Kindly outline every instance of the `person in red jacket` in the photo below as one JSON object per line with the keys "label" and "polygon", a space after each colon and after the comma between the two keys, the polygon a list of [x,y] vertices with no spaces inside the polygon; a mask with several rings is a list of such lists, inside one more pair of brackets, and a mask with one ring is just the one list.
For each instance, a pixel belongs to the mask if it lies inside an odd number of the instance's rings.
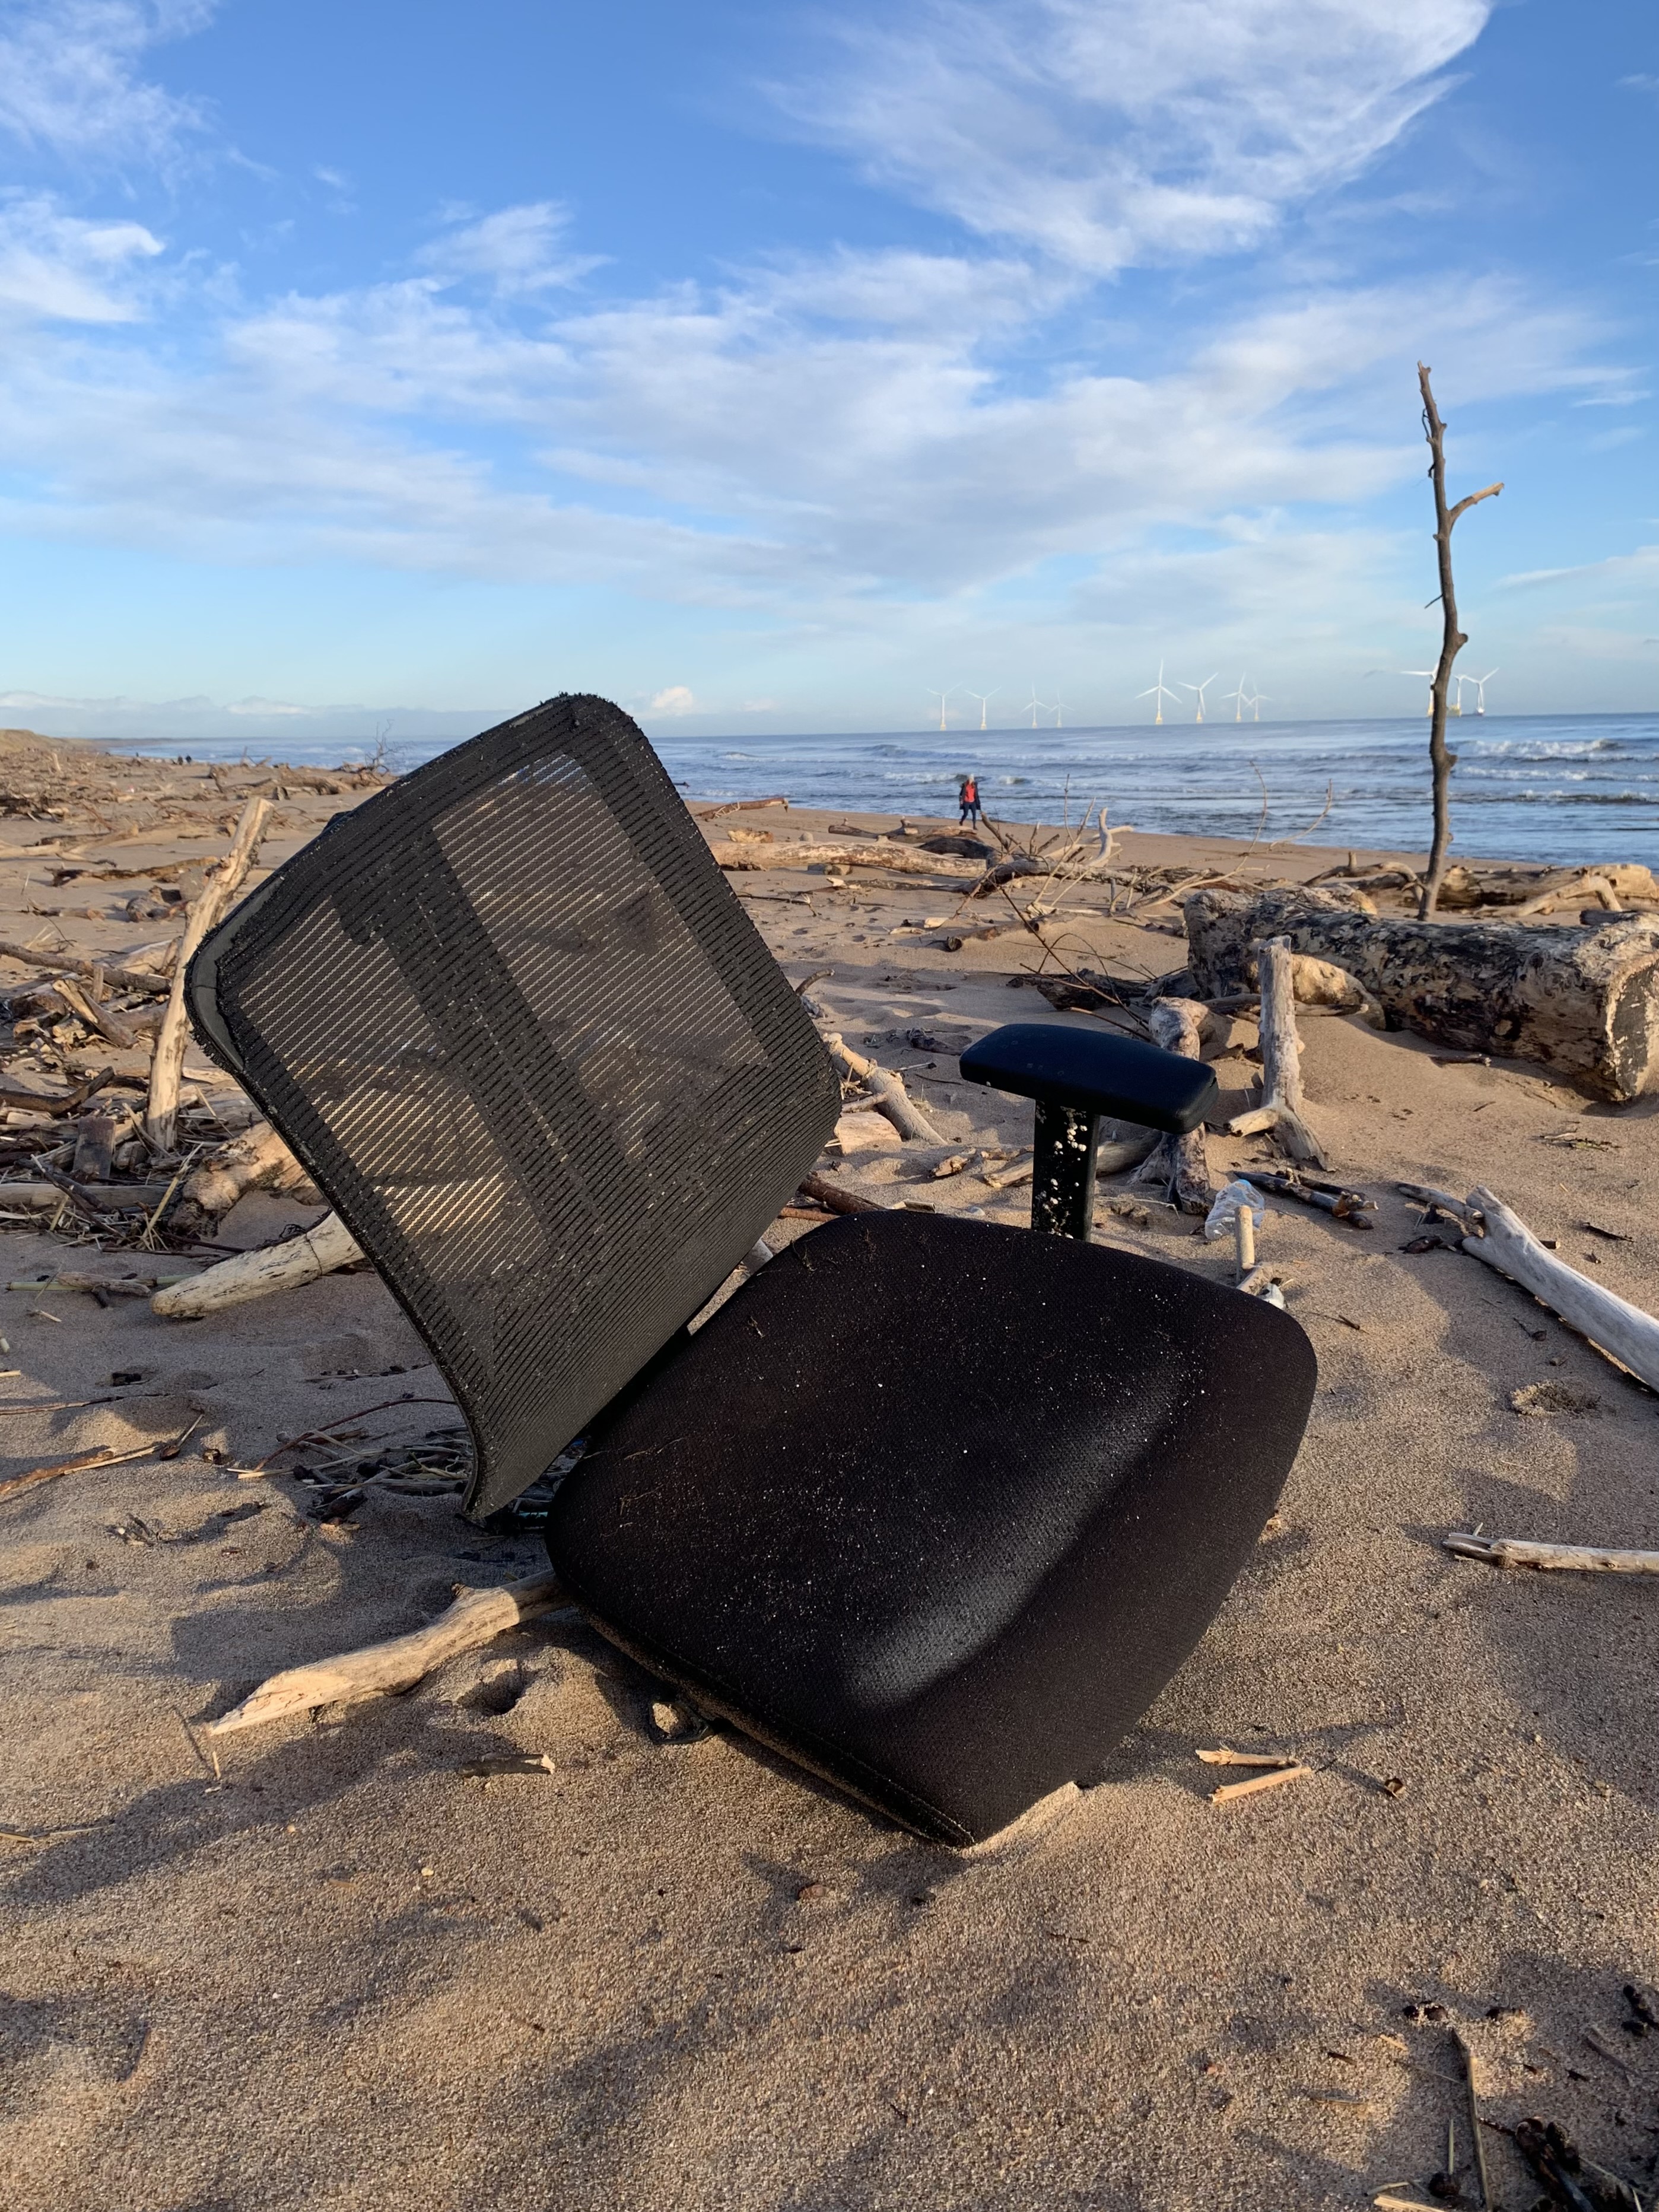
{"label": "person in red jacket", "polygon": [[971,774],[961,781],[959,787],[959,823],[972,821],[977,827],[981,809],[981,804],[976,776]]}

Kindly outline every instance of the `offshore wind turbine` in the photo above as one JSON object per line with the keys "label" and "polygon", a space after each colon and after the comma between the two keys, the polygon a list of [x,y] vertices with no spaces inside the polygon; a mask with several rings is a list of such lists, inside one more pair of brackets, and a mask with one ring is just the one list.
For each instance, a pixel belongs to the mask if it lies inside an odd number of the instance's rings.
{"label": "offshore wind turbine", "polygon": [[1260,720],[1260,707],[1268,695],[1253,694],[1249,702],[1252,704],[1254,711],[1254,720],[1258,723]]}
{"label": "offshore wind turbine", "polygon": [[1471,678],[1465,679],[1474,683],[1477,691],[1477,702],[1474,711],[1477,716],[1484,716],[1486,713],[1484,700],[1484,684],[1499,672],[1495,668],[1480,678]]}
{"label": "offshore wind turbine", "polygon": [[1028,703],[1031,717],[1030,726],[1034,730],[1037,726],[1036,715],[1039,710],[1048,711],[1050,702],[1041,702],[1036,696],[1034,683],[1030,688],[1030,698]]}
{"label": "offshore wind turbine", "polygon": [[994,690],[991,693],[981,695],[964,686],[964,690],[969,696],[978,700],[981,707],[981,718],[980,727],[982,732],[987,729],[987,707],[989,696],[997,696]]}
{"label": "offshore wind turbine", "polygon": [[1166,696],[1173,704],[1179,703],[1176,694],[1165,687],[1163,682],[1164,662],[1160,659],[1158,679],[1153,686],[1136,696],[1138,700],[1151,696],[1155,696],[1157,703],[1155,725],[1163,724],[1162,702]]}
{"label": "offshore wind turbine", "polygon": [[1054,702],[1048,702],[1056,714],[1056,727],[1063,727],[1063,713],[1065,707],[1068,702],[1057,699]]}
{"label": "offshore wind turbine", "polygon": [[1433,711],[1433,701],[1432,684],[1436,671],[1405,671],[1400,672],[1402,675],[1423,678],[1430,683],[1431,688],[1426,712],[1431,717]]}
{"label": "offshore wind turbine", "polygon": [[1236,706],[1236,722],[1242,721],[1242,708],[1246,701],[1246,675],[1242,672],[1239,685],[1233,693],[1223,695],[1224,700],[1231,699],[1237,702]]}
{"label": "offshore wind turbine", "polygon": [[1183,682],[1181,687],[1194,691],[1196,700],[1195,721],[1201,724],[1204,720],[1204,693],[1210,684],[1217,680],[1217,675],[1213,674],[1201,684]]}
{"label": "offshore wind turbine", "polygon": [[928,696],[933,698],[937,698],[939,703],[939,728],[942,732],[947,728],[945,708],[945,703],[950,695],[949,691],[939,691],[929,686]]}

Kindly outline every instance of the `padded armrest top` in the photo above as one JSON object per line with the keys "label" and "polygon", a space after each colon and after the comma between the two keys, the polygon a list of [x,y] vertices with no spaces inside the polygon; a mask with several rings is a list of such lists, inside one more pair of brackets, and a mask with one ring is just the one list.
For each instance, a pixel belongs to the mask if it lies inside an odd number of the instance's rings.
{"label": "padded armrest top", "polygon": [[1005,1024],[976,1042],[960,1056],[962,1077],[1005,1091],[1174,1133],[1184,1133],[1202,1121],[1218,1094],[1212,1072],[1201,1063],[1137,1040],[1060,1023],[1032,1022]]}

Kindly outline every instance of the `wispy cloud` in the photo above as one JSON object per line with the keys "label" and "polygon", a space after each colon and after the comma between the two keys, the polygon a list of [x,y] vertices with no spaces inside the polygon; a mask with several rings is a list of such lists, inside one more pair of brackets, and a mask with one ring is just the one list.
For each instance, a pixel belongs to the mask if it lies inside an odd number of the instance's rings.
{"label": "wispy cloud", "polygon": [[950,215],[981,235],[1018,241],[1096,275],[1146,260],[1232,250],[1260,242],[1289,207],[1358,174],[1447,88],[1446,69],[1480,33],[1491,0],[925,0],[925,5],[845,12],[829,33],[840,60],[805,79],[770,88],[780,109],[799,128],[854,156],[872,179]]}
{"label": "wispy cloud", "polygon": [[417,264],[444,284],[481,280],[501,299],[522,298],[570,284],[603,264],[604,256],[572,254],[561,248],[569,221],[568,210],[556,203],[542,202],[506,208],[473,222],[457,224],[431,241],[416,255]]}
{"label": "wispy cloud", "polygon": [[[663,597],[783,610],[988,592],[1056,559],[1102,562],[1162,530],[1201,531],[1248,548],[1255,517],[1349,508],[1419,469],[1410,404],[1413,345],[1428,343],[1449,404],[1518,392],[1594,390],[1613,373],[1583,359],[1595,325],[1570,305],[1543,305],[1510,282],[1448,280],[1438,307],[1389,288],[1324,289],[1268,307],[1161,376],[1071,368],[1034,381],[1017,340],[1048,294],[1018,263],[975,266],[946,256],[841,252],[647,297],[546,313],[539,292],[467,297],[432,273],[324,295],[294,295],[212,321],[193,367],[142,331],[58,337],[43,326],[0,362],[0,459],[29,472],[9,511],[15,526],[157,544],[222,560],[332,556],[486,577],[612,577]],[[94,234],[32,204],[29,219],[59,250],[20,264],[43,300],[55,280],[87,325],[128,312],[118,290],[99,293],[88,270],[157,252],[137,225]],[[564,236],[535,209],[472,222],[465,236],[539,241],[508,265],[538,272]]]}
{"label": "wispy cloud", "polygon": [[141,311],[127,278],[130,271],[162,254],[163,247],[148,229],[135,222],[94,222],[65,213],[49,197],[0,191],[0,324],[40,320],[95,325],[130,321]]}
{"label": "wispy cloud", "polygon": [[79,166],[139,161],[165,168],[205,125],[200,104],[172,93],[142,72],[145,55],[155,45],[201,29],[216,12],[216,0],[0,0],[0,128],[29,148],[46,150]]}

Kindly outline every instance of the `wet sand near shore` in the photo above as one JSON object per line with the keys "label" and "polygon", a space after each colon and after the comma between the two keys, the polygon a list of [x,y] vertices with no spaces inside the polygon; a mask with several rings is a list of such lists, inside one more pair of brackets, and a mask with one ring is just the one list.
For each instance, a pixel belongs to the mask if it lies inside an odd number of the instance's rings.
{"label": "wet sand near shore", "polygon": [[[545,1557],[533,1530],[472,1527],[447,1497],[369,1492],[351,1519],[326,1522],[293,1472],[239,1480],[285,1439],[333,1424],[339,1453],[424,1437],[455,1418],[422,1343],[372,1273],[343,1273],[201,1323],[166,1324],[142,1301],[20,1288],[69,1266],[118,1265],[24,1220],[0,1223],[0,1479],[105,1444],[143,1450],[198,1424],[178,1457],[90,1468],[0,1504],[0,2194],[16,2212],[785,2212],[1091,2210],[1318,2212],[1425,2194],[1455,2120],[1466,2203],[1476,2201],[1454,2028],[1474,2051],[1495,2191],[1512,2205],[1540,2195],[1504,2130],[1539,2112],[1648,2192],[1659,2147],[1659,2033],[1626,2034],[1624,1984],[1659,1981],[1656,1592],[1629,1577],[1503,1574],[1444,1554],[1448,1529],[1631,1546],[1659,1545],[1659,1403],[1503,1279],[1423,1234],[1396,1182],[1495,1188],[1577,1267],[1659,1312],[1656,1101],[1607,1109],[1522,1062],[1455,1065],[1423,1039],[1304,1008],[1304,1087],[1340,1179],[1376,1197],[1372,1231],[1273,1201],[1259,1243],[1322,1366],[1308,1440],[1254,1560],[1195,1655],[1090,1787],[996,1846],[962,1856],[922,1845],[728,1732],[664,1741],[649,1678],[563,1613],[454,1662],[407,1695],[222,1740],[200,1732],[265,1674],[415,1626],[453,1592],[533,1571]],[[271,865],[362,791],[307,789],[270,769],[209,769],[0,743],[0,939],[40,947],[38,969],[8,957],[0,987],[17,992],[61,951],[125,963],[180,932],[195,866],[221,852],[246,788],[277,787]],[[967,1154],[1014,1154],[1030,1141],[1030,1108],[959,1081],[956,1053],[998,1022],[1048,1014],[1028,972],[1054,960],[1025,933],[981,939],[950,925],[961,886],[857,869],[848,888],[783,866],[728,878],[778,959]],[[883,1143],[825,1158],[823,1170],[863,1196],[1021,1222],[1030,1193]],[[1179,935],[1107,915],[1098,886],[1068,887],[1054,946],[1070,965],[1152,977],[1182,965]],[[1331,849],[1132,836],[1127,857],[1304,878],[1346,857]],[[1230,1280],[1230,1250],[1157,1206],[1115,1213],[1102,1184],[1101,1238]],[[1200,1747],[1302,1758],[1309,1779],[1221,1807]],[[254,1194],[221,1225],[224,1244],[256,1244],[319,1210]],[[709,818],[796,840],[889,817],[775,811]],[[1243,1021],[1215,1071],[1233,1112],[1257,1073]],[[29,1080],[52,1089],[122,1055],[68,1043]],[[550,1757],[550,1774],[468,1778],[481,1754],[518,1749]],[[1210,1137],[1213,1180],[1270,1158],[1267,1140]],[[234,1121],[236,1095],[191,1051],[200,1098]],[[1511,1400],[1542,1382],[1577,1410],[1528,1417]]]}

